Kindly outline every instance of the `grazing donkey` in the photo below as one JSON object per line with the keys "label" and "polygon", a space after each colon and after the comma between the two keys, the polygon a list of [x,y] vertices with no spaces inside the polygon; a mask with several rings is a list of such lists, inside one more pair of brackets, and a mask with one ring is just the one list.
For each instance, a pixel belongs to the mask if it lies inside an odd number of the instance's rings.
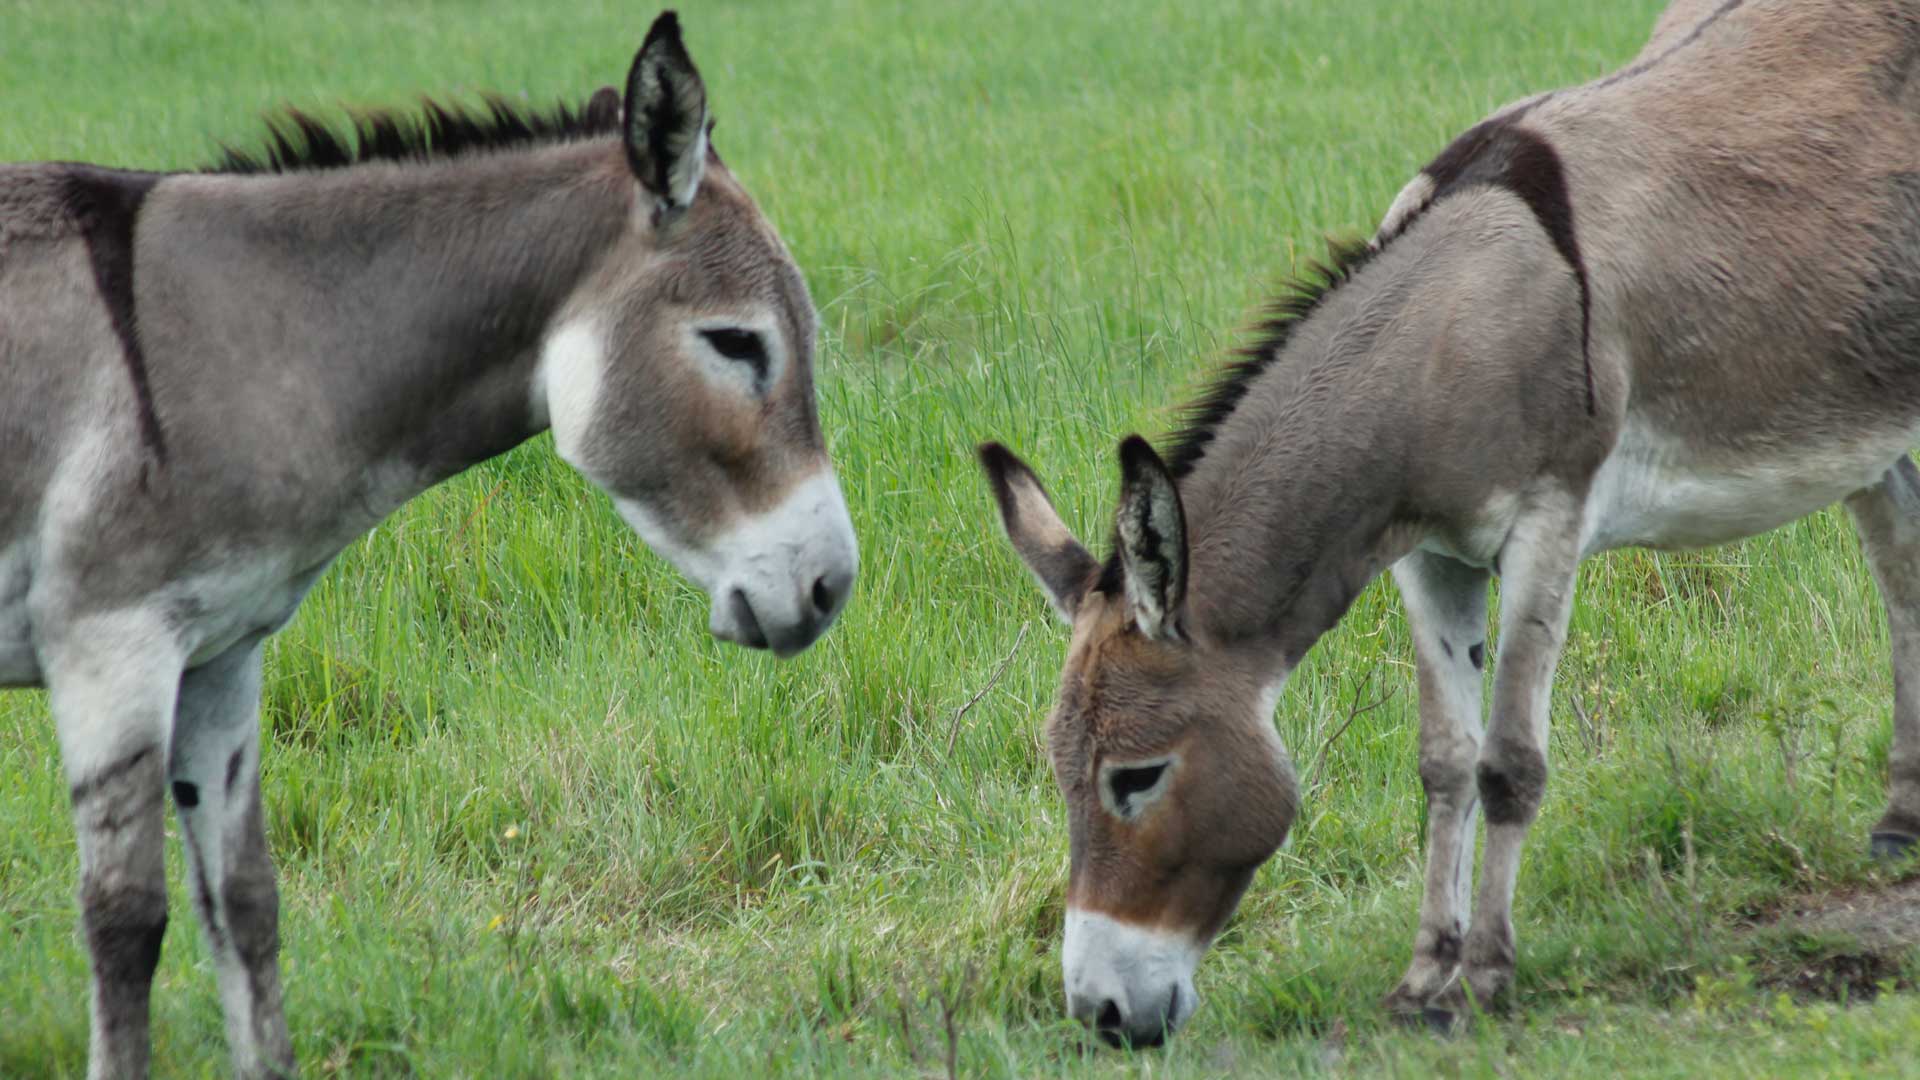
{"label": "grazing donkey", "polygon": [[[1697,547],[1753,535],[1845,499],[1886,601],[1896,676],[1889,808],[1870,837],[1875,856],[1898,857],[1920,842],[1920,473],[1906,454],[1920,434],[1920,16],[1906,0],[1681,0],[1664,15],[1641,58],[1610,78],[1510,105],[1457,139],[1401,192],[1370,245],[1340,250],[1324,277],[1285,297],[1258,342],[1206,396],[1164,460],[1136,436],[1123,443],[1115,556],[1102,566],[1067,532],[1033,473],[998,445],[981,448],[1009,539],[1073,629],[1048,744],[1071,817],[1064,967],[1070,1010],[1113,1039],[1160,1040],[1193,1013],[1192,968],[1295,816],[1296,781],[1270,720],[1280,684],[1372,578],[1391,566],[1413,630],[1420,690],[1420,765],[1429,822],[1428,866],[1411,966],[1386,1005],[1446,1027],[1510,985],[1516,956],[1510,909],[1523,840],[1544,795],[1549,694],[1582,558],[1617,546]],[[1490,719],[1481,726],[1489,574],[1503,575]],[[1470,918],[1476,807],[1486,810],[1486,846]]]}
{"label": "grazing donkey", "polygon": [[258,800],[260,649],[342,548],[416,493],[551,426],[560,455],[608,492],[633,528],[711,594],[714,635],[787,655],[805,648],[835,619],[855,579],[856,543],[818,424],[811,373],[816,317],[802,278],[769,223],[709,147],[706,93],[670,11],[656,20],[632,66],[624,94],[602,89],[585,109],[532,116],[495,101],[484,116],[428,105],[423,119],[363,116],[352,141],[297,113],[276,128],[265,161],[233,154],[215,174],[150,174],[61,163],[0,167],[0,610],[0,685],[49,687],[80,845],[82,919],[92,960],[91,1076],[142,1076],[148,1065],[148,994],[166,923],[162,797],[170,786],[219,983],[234,1064],[242,1076],[293,1071],[277,971],[277,893]]}

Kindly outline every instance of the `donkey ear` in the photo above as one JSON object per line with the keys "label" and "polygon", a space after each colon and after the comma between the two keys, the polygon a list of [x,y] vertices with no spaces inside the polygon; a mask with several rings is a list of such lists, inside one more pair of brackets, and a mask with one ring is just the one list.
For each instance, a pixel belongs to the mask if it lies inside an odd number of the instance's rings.
{"label": "donkey ear", "polygon": [[1071,534],[1052,505],[1040,481],[1030,468],[1002,445],[990,442],[978,446],[979,459],[992,485],[1004,528],[1013,546],[1048,597],[1059,617],[1070,623],[1098,567],[1092,556]]}
{"label": "donkey ear", "polygon": [[1175,482],[1163,461],[1146,440],[1134,434],[1120,444],[1122,488],[1116,528],[1127,597],[1136,625],[1146,637],[1163,640],[1184,640],[1184,603],[1187,583],[1188,555],[1184,512]]}
{"label": "donkey ear", "polygon": [[624,101],[620,91],[611,85],[603,86],[594,92],[586,107],[584,119],[591,130],[600,131],[620,127],[622,120]]}
{"label": "donkey ear", "polygon": [[627,82],[624,116],[624,140],[630,165],[639,182],[668,210],[690,205],[703,175],[707,152],[708,109],[705,86],[682,41],[677,14],[667,10],[656,19],[634,61]]}

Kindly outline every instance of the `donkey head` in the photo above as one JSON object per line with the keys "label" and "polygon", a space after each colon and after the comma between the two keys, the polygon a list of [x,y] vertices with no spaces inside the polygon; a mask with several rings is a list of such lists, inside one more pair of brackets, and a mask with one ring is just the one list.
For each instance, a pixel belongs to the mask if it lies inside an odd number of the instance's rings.
{"label": "donkey head", "polygon": [[997,443],[980,448],[1009,539],[1073,632],[1047,739],[1055,777],[1068,805],[1070,862],[1063,962],[1069,1011],[1112,1042],[1157,1043],[1190,1017],[1199,1003],[1191,978],[1200,956],[1231,914],[1256,870],[1284,840],[1296,812],[1293,771],[1270,721],[1277,689],[1266,673],[1272,661],[1196,633],[1186,611],[1187,545],[1179,490],[1158,455],[1136,435],[1119,448],[1123,475],[1115,558],[1103,568],[1069,532],[1031,469]]}
{"label": "donkey head", "polygon": [[632,65],[624,96],[604,89],[589,108],[622,112],[622,159],[607,166],[632,197],[623,233],[555,320],[543,352],[536,392],[562,457],[610,494],[620,512],[645,541],[701,586],[711,597],[710,630],[723,639],[789,656],[813,643],[840,611],[856,578],[856,542],[819,425],[812,379],[816,317],[804,280],[772,227],[710,147],[705,88],[670,11],[657,19]]}

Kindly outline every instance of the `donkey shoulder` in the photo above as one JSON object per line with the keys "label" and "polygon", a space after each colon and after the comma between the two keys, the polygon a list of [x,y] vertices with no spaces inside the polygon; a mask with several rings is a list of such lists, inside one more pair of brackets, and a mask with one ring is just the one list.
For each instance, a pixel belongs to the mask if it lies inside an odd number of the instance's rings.
{"label": "donkey shoulder", "polygon": [[52,163],[0,164],[0,245],[83,237],[105,230],[130,231],[133,216],[161,174],[111,169],[83,164],[56,162]]}
{"label": "donkey shoulder", "polygon": [[21,243],[79,236],[65,197],[67,185],[63,166],[39,164],[0,164],[0,252],[7,252]]}

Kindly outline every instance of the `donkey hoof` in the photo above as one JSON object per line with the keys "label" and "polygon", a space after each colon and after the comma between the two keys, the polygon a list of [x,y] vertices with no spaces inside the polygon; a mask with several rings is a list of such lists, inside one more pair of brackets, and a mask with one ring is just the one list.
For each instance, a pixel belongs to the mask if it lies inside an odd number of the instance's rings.
{"label": "donkey hoof", "polygon": [[1391,997],[1382,1005],[1388,1017],[1395,1025],[1411,1030],[1429,1027],[1430,1022],[1427,1016],[1428,1009],[1421,1003],[1411,1003]]}
{"label": "donkey hoof", "polygon": [[1466,1026],[1466,1013],[1451,1008],[1434,1005],[1429,1005],[1422,1010],[1420,1017],[1427,1029],[1435,1035],[1445,1038],[1450,1038],[1464,1031]]}
{"label": "donkey hoof", "polygon": [[1409,988],[1404,982],[1381,999],[1381,1009],[1401,1022],[1413,1025],[1420,1025],[1423,1008],[1435,995],[1434,991],[1421,992]]}
{"label": "donkey hoof", "polygon": [[1870,849],[1872,858],[1879,863],[1896,863],[1904,860],[1915,853],[1916,849],[1920,847],[1920,839],[1908,834],[1892,832],[1873,832],[1870,839]]}
{"label": "donkey hoof", "polygon": [[1432,1033],[1441,1037],[1451,1037],[1465,1031],[1470,1024],[1475,1010],[1469,990],[1461,976],[1456,975],[1441,991],[1433,996],[1417,1013],[1418,1021]]}

